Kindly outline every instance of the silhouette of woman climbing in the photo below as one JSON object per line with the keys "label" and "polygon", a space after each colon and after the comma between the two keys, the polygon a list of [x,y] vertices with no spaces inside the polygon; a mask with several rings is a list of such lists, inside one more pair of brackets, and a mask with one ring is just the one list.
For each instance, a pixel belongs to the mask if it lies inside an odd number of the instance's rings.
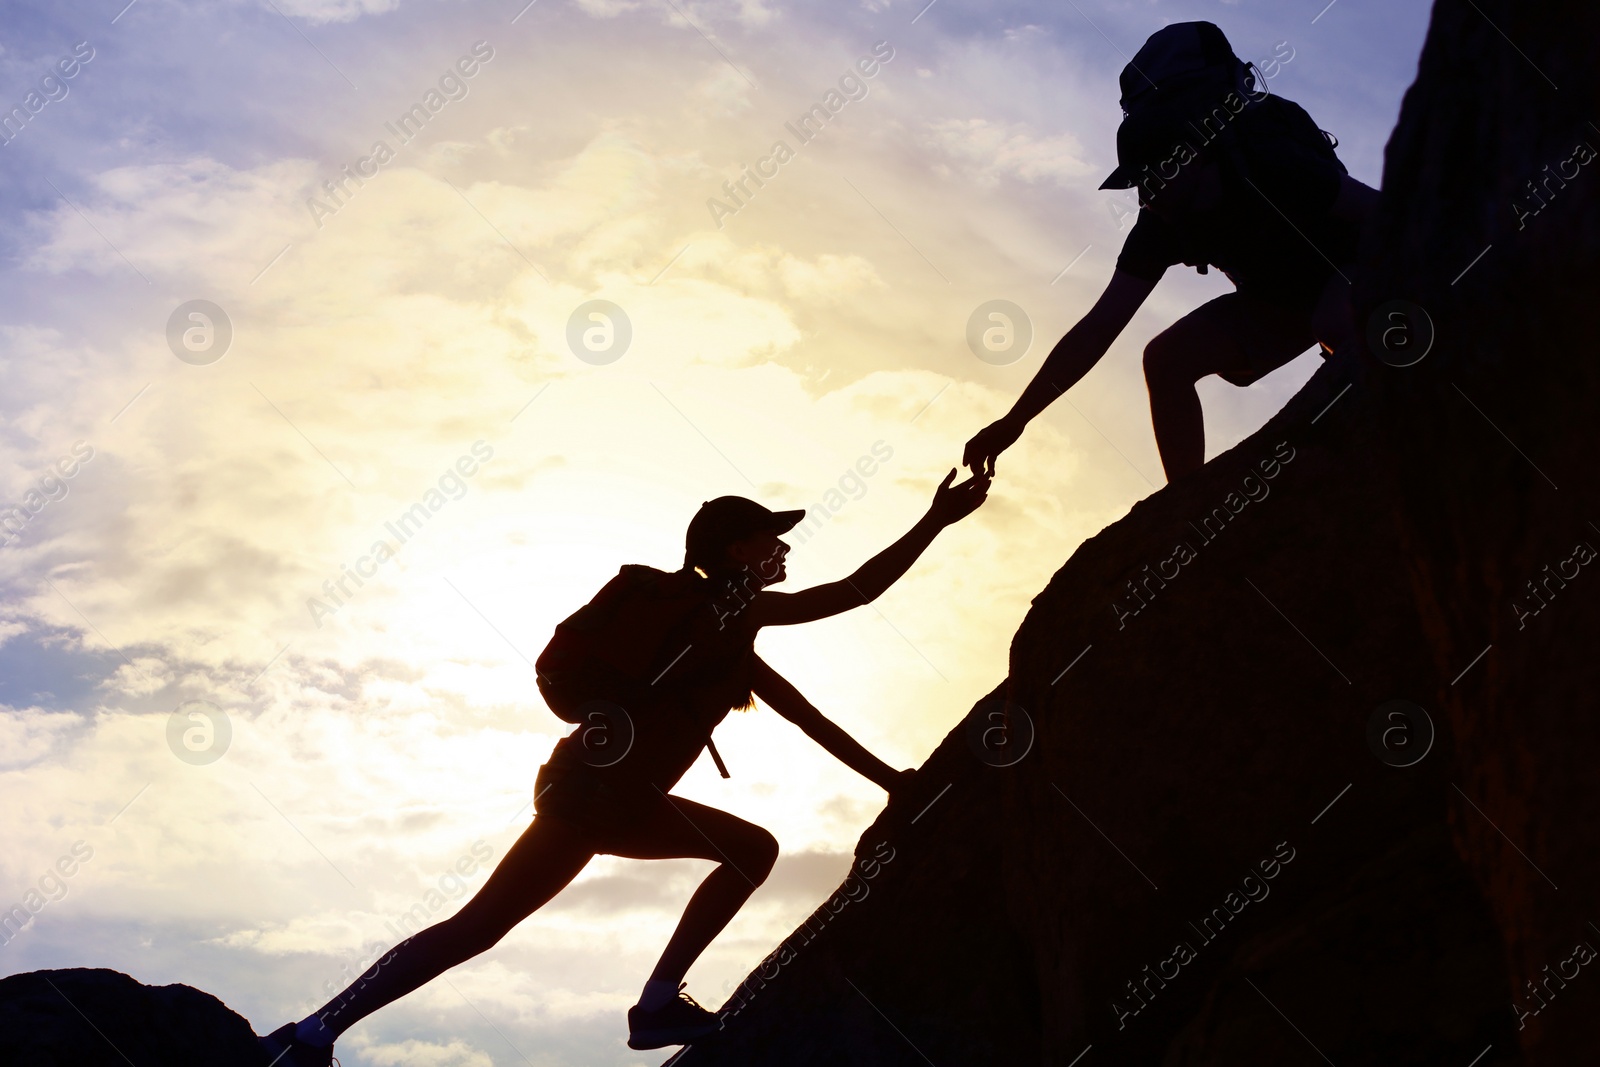
{"label": "silhouette of woman climbing", "polygon": [[535,781],[535,817],[482,887],[457,914],[404,940],[340,994],[298,1023],[288,1023],[260,1041],[276,1067],[329,1067],[334,1039],[366,1016],[488,948],[568,885],[597,853],[639,859],[696,858],[719,862],[694,894],[628,1018],[631,1049],[647,1049],[688,1042],[718,1029],[718,1018],[683,992],[686,971],[770,873],[779,845],[767,830],[722,811],[669,794],[728,712],[760,697],[845,764],[891,793],[912,774],[881,762],[825,716],[753,652],[753,638],[762,627],[819,620],[873,601],[905,573],[940,531],[982,505],[990,483],[982,474],[955,485],[953,469],[938,488],[928,512],[908,532],[845,579],[787,595],[765,588],[786,579],[784,534],[802,519],[804,511],[773,512],[743,497],[721,497],[703,504],[687,530],[684,566],[675,573],[628,565],[584,608],[562,623],[537,665],[540,688],[554,711],[580,726],[558,743]]}

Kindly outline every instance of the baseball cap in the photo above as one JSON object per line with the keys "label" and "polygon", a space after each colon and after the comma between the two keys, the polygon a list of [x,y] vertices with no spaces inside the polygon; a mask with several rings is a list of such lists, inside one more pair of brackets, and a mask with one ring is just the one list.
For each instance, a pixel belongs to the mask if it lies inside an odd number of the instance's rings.
{"label": "baseball cap", "polygon": [[760,533],[782,534],[793,528],[806,515],[803,509],[775,512],[752,500],[737,496],[722,496],[703,503],[688,526],[685,543],[685,565],[705,567],[718,561],[724,550],[732,543]]}
{"label": "baseball cap", "polygon": [[1183,131],[1190,119],[1209,112],[1231,90],[1253,100],[1266,89],[1257,75],[1255,92],[1248,88],[1248,67],[1239,60],[1221,29],[1208,21],[1172,23],[1153,33],[1124,68],[1119,79],[1122,111],[1128,116],[1117,130],[1118,166],[1099,187],[1103,189],[1133,188],[1138,182],[1137,172],[1145,165],[1157,163],[1170,156],[1177,142],[1189,139]]}
{"label": "baseball cap", "polygon": [[1103,189],[1128,189],[1138,185],[1138,173],[1144,166],[1156,164],[1172,156],[1180,142],[1192,143],[1195,137],[1186,115],[1156,112],[1128,116],[1121,122],[1117,134],[1118,165],[1098,188]]}

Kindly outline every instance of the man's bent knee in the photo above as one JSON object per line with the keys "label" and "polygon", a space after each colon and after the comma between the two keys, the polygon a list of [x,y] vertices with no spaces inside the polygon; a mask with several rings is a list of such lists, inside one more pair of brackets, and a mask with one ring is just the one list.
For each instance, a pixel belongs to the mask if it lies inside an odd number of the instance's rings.
{"label": "man's bent knee", "polygon": [[1191,346],[1176,329],[1170,328],[1150,339],[1144,350],[1143,367],[1147,383],[1160,385],[1173,384],[1188,385],[1198,380],[1198,376],[1188,372],[1186,365],[1193,354],[1190,350]]}
{"label": "man's bent knee", "polygon": [[1146,344],[1143,355],[1143,369],[1147,381],[1155,381],[1163,375],[1167,368],[1169,360],[1167,344],[1164,339],[1166,335],[1162,333],[1153,338]]}
{"label": "man's bent knee", "polygon": [[1314,335],[1325,352],[1353,350],[1359,339],[1355,326],[1350,297],[1350,284],[1336,275],[1327,282],[1313,310],[1311,326]]}

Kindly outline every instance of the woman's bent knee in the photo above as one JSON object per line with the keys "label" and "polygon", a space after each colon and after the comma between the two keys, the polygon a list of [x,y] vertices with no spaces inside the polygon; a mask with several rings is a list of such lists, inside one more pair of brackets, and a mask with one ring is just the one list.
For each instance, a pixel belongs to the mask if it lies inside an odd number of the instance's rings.
{"label": "woman's bent knee", "polygon": [[741,842],[736,865],[745,876],[757,884],[763,882],[774,866],[779,853],[779,843],[771,833],[762,828],[752,826],[748,839]]}

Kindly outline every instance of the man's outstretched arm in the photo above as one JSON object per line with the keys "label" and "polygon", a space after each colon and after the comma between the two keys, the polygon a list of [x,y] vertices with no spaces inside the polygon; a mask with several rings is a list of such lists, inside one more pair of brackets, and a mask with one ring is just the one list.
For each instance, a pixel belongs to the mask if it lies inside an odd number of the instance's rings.
{"label": "man's outstretched arm", "polygon": [[1099,361],[1157,284],[1122,270],[1115,270],[1107,287],[1090,310],[1060,340],[1007,414],[978,433],[967,444],[961,461],[976,473],[994,474],[996,457],[1018,439],[1029,421],[1080,380]]}
{"label": "man's outstretched arm", "polygon": [[757,656],[753,691],[781,715],[792,722],[827,751],[851,768],[891,793],[914,772],[897,771],[872,754],[813,706],[795,687]]}

